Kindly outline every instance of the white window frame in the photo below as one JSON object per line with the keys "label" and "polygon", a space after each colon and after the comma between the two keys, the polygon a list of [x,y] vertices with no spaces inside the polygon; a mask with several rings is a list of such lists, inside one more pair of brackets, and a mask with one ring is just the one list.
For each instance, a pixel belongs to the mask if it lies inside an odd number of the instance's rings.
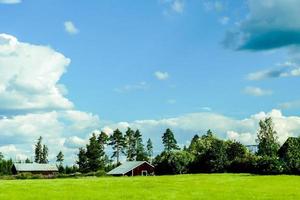
{"label": "white window frame", "polygon": [[[141,173],[142,177],[143,176],[148,176],[148,171],[146,170],[142,170]],[[145,175],[144,174],[145,172]]]}

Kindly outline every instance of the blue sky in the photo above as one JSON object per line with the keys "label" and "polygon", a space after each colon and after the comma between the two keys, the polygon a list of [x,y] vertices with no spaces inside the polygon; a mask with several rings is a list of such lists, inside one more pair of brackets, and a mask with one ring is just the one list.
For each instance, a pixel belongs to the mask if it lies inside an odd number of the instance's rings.
{"label": "blue sky", "polygon": [[[173,128],[181,145],[186,144],[193,135],[211,128],[221,137],[240,140],[245,143],[253,143],[258,120],[268,115],[275,117],[283,140],[288,136],[298,135],[300,124],[298,117],[300,108],[299,87],[300,66],[298,56],[300,39],[300,25],[296,20],[299,15],[296,9],[299,4],[297,0],[270,0],[262,2],[255,0],[242,1],[224,0],[180,0],[116,1],[26,0],[0,0],[0,33],[6,33],[0,40],[0,71],[4,80],[0,89],[0,111],[3,118],[0,122],[2,130],[0,150],[12,156],[18,155],[22,158],[30,156],[31,150],[28,146],[46,127],[50,131],[44,135],[49,145],[59,143],[61,147],[71,158],[78,146],[83,145],[93,130],[105,130],[109,132],[115,128],[125,128],[129,126],[142,129],[146,137],[154,138],[159,150],[160,135],[167,126]],[[43,126],[37,121],[33,123],[38,118],[46,120]],[[15,141],[11,139],[18,136],[22,139]],[[12,42],[18,40],[16,49]]]}

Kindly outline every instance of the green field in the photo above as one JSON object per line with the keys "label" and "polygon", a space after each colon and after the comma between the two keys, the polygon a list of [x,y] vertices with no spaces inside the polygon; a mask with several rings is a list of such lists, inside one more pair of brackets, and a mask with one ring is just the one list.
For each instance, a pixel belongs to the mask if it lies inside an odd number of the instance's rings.
{"label": "green field", "polygon": [[0,199],[36,199],[107,199],[135,199],[139,200],[154,199],[164,200],[171,199],[258,199],[300,199],[300,176],[257,176],[245,174],[215,174],[207,175],[204,174],[200,175],[163,176],[149,177],[115,177],[68,179],[38,180],[0,180]]}

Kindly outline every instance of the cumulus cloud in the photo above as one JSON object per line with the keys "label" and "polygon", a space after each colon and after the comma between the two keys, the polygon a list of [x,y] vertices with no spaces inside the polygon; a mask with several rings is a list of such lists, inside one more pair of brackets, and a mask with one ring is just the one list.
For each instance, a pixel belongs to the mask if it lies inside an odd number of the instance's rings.
{"label": "cumulus cloud", "polygon": [[70,59],[48,47],[20,42],[13,36],[5,34],[0,34],[0,110],[29,110],[52,109],[71,109],[74,104],[62,95],[61,90],[62,84],[59,84],[58,81],[65,71],[70,62]]}
{"label": "cumulus cloud", "polygon": [[296,116],[284,116],[280,110],[273,110],[268,113],[262,112],[252,115],[244,119],[235,119],[221,114],[204,112],[202,113],[192,113],[170,118],[154,120],[139,120],[131,122],[110,124],[106,126],[113,130],[114,129],[118,128],[124,132],[128,126],[135,129],[140,129],[144,136],[144,140],[150,137],[153,140],[156,152],[158,152],[162,149],[161,140],[161,136],[166,128],[171,128],[173,131],[179,143],[184,143],[192,138],[196,134],[203,135],[208,129],[212,129],[216,133],[218,137],[225,139],[232,139],[237,140],[245,144],[255,144],[256,135],[257,133],[259,120],[263,119],[267,117],[272,117],[275,124],[275,128],[278,132],[279,140],[282,144],[289,136],[299,136],[300,130],[300,117]]}
{"label": "cumulus cloud", "polygon": [[0,4],[17,4],[22,2],[22,0],[0,0]]}
{"label": "cumulus cloud", "polygon": [[74,35],[79,33],[79,29],[77,29],[77,28],[72,21],[68,21],[64,22],[65,31],[70,34]]}
{"label": "cumulus cloud", "polygon": [[265,50],[283,47],[297,44],[300,44],[300,23],[298,19],[300,15],[298,8],[300,7],[300,1],[296,0],[269,0],[265,1],[257,0],[248,0],[249,13],[250,12],[246,20],[242,22],[238,30],[232,31],[227,35],[226,44],[228,44],[228,41],[235,42],[235,46],[239,49],[250,50]]}
{"label": "cumulus cloud", "polygon": [[98,129],[100,121],[98,116],[90,113],[74,110],[74,106],[72,102],[65,97],[67,93],[67,88],[59,82],[66,69],[70,62],[70,60],[60,53],[47,46],[35,45],[18,41],[17,38],[7,34],[0,34],[0,140],[0,150],[7,158],[20,159],[31,158],[33,154],[33,145],[38,137],[42,136],[50,151],[49,156],[49,160],[54,160],[58,151],[62,150],[65,155],[66,162],[73,163],[76,153],[73,147],[85,144],[79,138],[87,138],[93,130]]}
{"label": "cumulus cloud", "polygon": [[167,80],[169,77],[169,73],[168,72],[156,71],[154,74],[155,77],[159,80]]}
{"label": "cumulus cloud", "polygon": [[262,96],[271,95],[273,93],[272,90],[267,90],[257,87],[249,87],[251,86],[247,87],[244,89],[244,93],[252,96]]}

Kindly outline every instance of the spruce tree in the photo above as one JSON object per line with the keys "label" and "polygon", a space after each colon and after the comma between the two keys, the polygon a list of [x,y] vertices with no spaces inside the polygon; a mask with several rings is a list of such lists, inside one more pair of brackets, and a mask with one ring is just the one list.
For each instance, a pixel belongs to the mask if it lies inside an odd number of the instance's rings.
{"label": "spruce tree", "polygon": [[101,148],[100,144],[97,140],[95,133],[94,132],[92,136],[89,140],[89,144],[87,144],[86,149],[87,149],[86,154],[88,161],[89,170],[92,171],[96,171],[100,169],[100,168],[104,168],[103,164],[101,161],[101,157],[104,156],[104,151],[101,150]]}
{"label": "spruce tree", "polygon": [[136,130],[134,134],[135,141],[136,143],[135,147],[136,155],[135,160],[138,161],[143,161],[147,159],[147,153],[145,151],[143,142],[142,137],[142,136],[139,130]]}
{"label": "spruce tree", "polygon": [[42,139],[41,135],[38,139],[37,144],[35,146],[35,160],[33,160],[37,163],[41,163],[42,159],[43,150],[42,147],[43,149],[42,144]]}
{"label": "spruce tree", "polygon": [[80,172],[84,173],[88,172],[88,159],[86,155],[86,151],[85,148],[79,148],[78,159],[76,163],[78,164],[79,170]]}
{"label": "spruce tree", "polygon": [[58,162],[61,167],[62,165],[64,160],[64,156],[61,150],[56,157],[56,162]]}
{"label": "spruce tree", "polygon": [[173,150],[178,150],[180,149],[177,144],[177,142],[172,131],[168,128],[164,134],[163,133],[162,139],[164,147],[164,151],[168,153],[169,153]]}
{"label": "spruce tree", "polygon": [[44,163],[44,164],[48,163],[48,148],[44,143],[42,151],[42,156],[40,162],[40,163]]}
{"label": "spruce tree", "polygon": [[150,161],[152,161],[153,151],[153,144],[150,138],[149,138],[147,142],[146,149],[149,162]]}

